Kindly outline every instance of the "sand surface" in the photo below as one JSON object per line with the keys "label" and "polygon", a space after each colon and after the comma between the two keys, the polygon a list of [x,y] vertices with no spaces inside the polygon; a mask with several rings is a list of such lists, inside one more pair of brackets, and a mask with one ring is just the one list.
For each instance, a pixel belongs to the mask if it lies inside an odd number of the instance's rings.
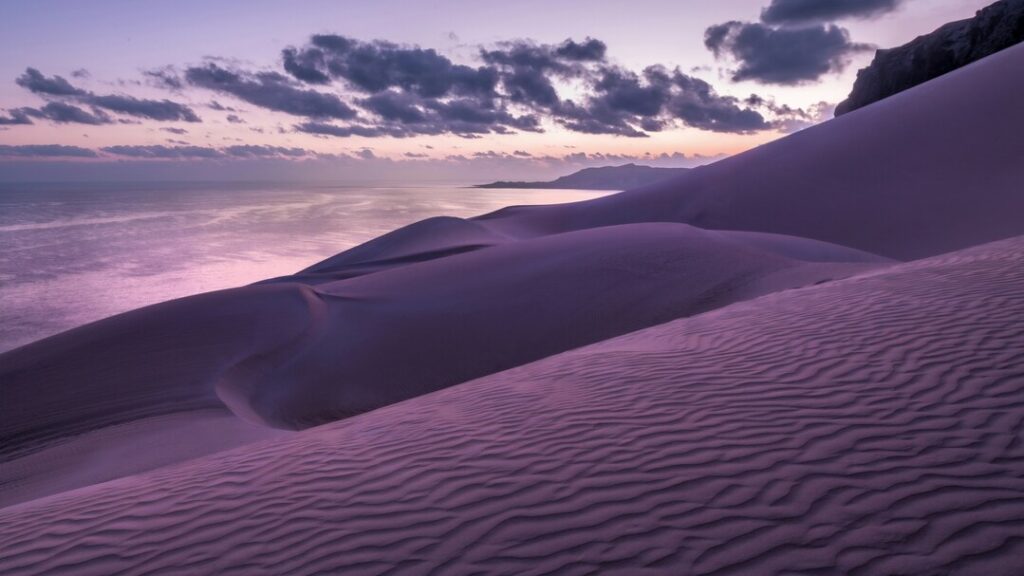
{"label": "sand surface", "polygon": [[226,453],[0,510],[1,569],[5,574],[224,573],[254,574],[377,573],[493,573],[750,574],[815,573],[1016,574],[1024,561],[1024,415],[1024,308],[1024,241],[1023,237],[814,287],[785,291],[623,336],[353,418]]}
{"label": "sand surface", "polygon": [[[710,232],[679,224],[654,223],[610,227],[546,236],[346,279],[305,284],[298,278],[185,298],[116,316],[4,354],[0,375],[7,414],[0,424],[0,504],[113,478],[263,438],[274,429],[293,430],[340,419],[616,335],[775,291],[831,280],[889,264],[884,259],[807,240],[761,235]],[[110,426],[142,452],[158,451],[160,458],[109,458]],[[208,442],[188,414],[217,415],[216,425],[228,427]],[[152,427],[158,421],[161,435],[134,434],[132,426]],[[166,450],[161,438],[174,437],[176,450]],[[235,414],[254,427],[231,423]],[[78,455],[72,462],[58,456],[71,451]]]}

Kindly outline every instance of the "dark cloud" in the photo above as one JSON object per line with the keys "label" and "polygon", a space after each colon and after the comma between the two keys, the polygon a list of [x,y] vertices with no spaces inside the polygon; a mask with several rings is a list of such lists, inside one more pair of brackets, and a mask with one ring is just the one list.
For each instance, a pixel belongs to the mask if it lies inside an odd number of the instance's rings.
{"label": "dark cloud", "polygon": [[491,97],[498,80],[496,71],[489,67],[472,67],[454,63],[434,50],[405,46],[383,41],[364,42],[337,35],[313,35],[308,46],[300,48],[288,47],[281,53],[286,71],[300,81],[315,84],[326,84],[333,80],[343,80],[355,89],[369,93],[376,93],[395,88],[426,98],[437,98],[453,94],[465,96]]}
{"label": "dark cloud", "polygon": [[307,49],[300,51],[292,46],[282,51],[283,66],[286,71],[298,80],[308,83],[325,85],[330,83],[332,78],[320,69],[325,68],[323,51],[316,49]]}
{"label": "dark cloud", "polygon": [[166,99],[160,100],[141,99],[129,96],[119,95],[90,95],[81,100],[94,106],[114,112],[136,117],[145,118],[158,121],[171,121],[200,122],[199,118],[192,109],[187,106]]}
{"label": "dark cloud", "polygon": [[[151,100],[122,95],[98,95],[72,85],[61,76],[47,77],[36,69],[30,67],[16,79],[16,83],[34,93],[49,97],[55,97],[71,99],[78,103],[126,115],[160,121],[175,121],[200,122],[199,117],[187,106],[168,100]],[[107,123],[101,122],[82,121],[85,116],[72,112],[78,108],[66,103],[52,102],[42,109],[58,103],[66,114],[56,116],[67,118],[80,118],[69,120],[59,120],[52,118],[56,121],[71,121],[85,123]]]}
{"label": "dark cloud", "polygon": [[566,60],[583,61],[602,61],[605,59],[606,47],[605,43],[599,40],[587,37],[583,43],[577,43],[573,40],[569,39],[555,49],[555,55]]}
{"label": "dark cloud", "polygon": [[669,98],[668,82],[663,80],[662,76],[655,77],[656,72],[652,69],[647,74],[647,83],[641,83],[639,76],[634,73],[620,69],[612,68],[605,68],[602,73],[594,88],[599,97],[609,108],[633,115],[646,117],[658,115]]}
{"label": "dark cloud", "polygon": [[587,66],[604,62],[606,49],[605,43],[588,37],[582,44],[569,39],[560,44],[539,44],[523,40],[502,43],[495,49],[481,49],[480,56],[484,62],[493,66],[499,71],[502,86],[506,95],[512,102],[549,109],[557,108],[561,102],[553,83],[553,78],[584,77],[591,69]]}
{"label": "dark cloud", "polygon": [[369,97],[360,101],[360,105],[365,109],[375,114],[385,120],[409,124],[427,122],[427,115],[421,107],[421,99],[407,93],[389,90]]}
{"label": "dark cloud", "polygon": [[434,100],[428,102],[426,106],[436,114],[438,127],[447,132],[468,134],[472,133],[481,134],[493,131],[501,133],[510,128],[526,131],[539,131],[539,119],[533,115],[514,116],[505,109],[494,105],[488,101],[482,101],[470,98],[458,98],[442,102]]}
{"label": "dark cloud", "polygon": [[[302,117],[290,130],[324,137],[406,137],[447,134],[468,138],[525,131],[542,132],[545,120],[576,132],[637,137],[683,125],[709,131],[743,133],[775,128],[791,113],[760,100],[744,101],[717,93],[709,83],[681,72],[654,65],[638,73],[609,62],[605,42],[592,38],[547,44],[518,39],[479,50],[475,65],[457,64],[435,50],[377,40],[363,41],[332,34],[313,35],[307,44],[282,50],[283,72],[245,70],[226,60],[211,58],[204,64],[179,70],[170,66],[143,72],[149,82],[175,91],[188,86],[228,95],[258,107]],[[146,100],[120,95],[98,95],[77,87],[60,76],[48,77],[30,67],[17,82],[49,100],[47,107],[19,109],[0,121],[9,124],[29,121],[32,116],[66,122],[102,123],[127,121],[123,116],[196,122],[200,120],[189,107],[167,100]],[[741,64],[736,77],[789,79],[798,64],[784,60],[777,37],[758,37],[746,28],[756,26],[735,22],[708,29],[707,44],[720,55],[734,55]],[[153,157],[187,153],[187,149],[131,147],[107,153]],[[235,110],[214,100],[208,106],[213,110],[233,112],[225,117],[228,123],[245,123]],[[758,56],[789,67],[770,76]],[[820,27],[830,34],[838,33],[845,49],[852,47],[843,29]],[[348,100],[331,91],[340,87],[357,96]],[[844,58],[833,55],[827,62],[827,69],[839,66]],[[576,88],[571,95],[560,94],[566,84]],[[762,54],[751,47],[767,47]],[[105,111],[123,115],[113,119]],[[277,125],[282,134],[290,129]]]}
{"label": "dark cloud", "polygon": [[284,75],[272,72],[250,73],[225,69],[214,63],[209,63],[204,66],[188,68],[185,72],[185,77],[189,83],[195,86],[231,95],[257,106],[294,115],[315,118],[350,119],[356,116],[356,111],[335,95],[298,87]]}
{"label": "dark cloud", "polygon": [[551,80],[541,69],[523,66],[514,68],[502,76],[502,85],[510,100],[515,103],[541,107],[550,109],[559,106],[560,99]]}
{"label": "dark cloud", "polygon": [[766,23],[773,24],[798,24],[827,22],[847,18],[871,18],[894,10],[902,4],[903,0],[772,0],[769,6],[763,9],[761,13],[761,20]]}
{"label": "dark cloud", "polygon": [[746,23],[734,21],[709,27],[705,33],[705,45],[718,57],[731,58],[739,66],[731,72],[733,81],[752,80],[764,83],[790,85],[816,80],[827,73],[842,71],[853,54],[872,49],[868,45],[851,42],[847,30],[832,24],[825,24],[796,28],[777,28],[758,23]]}
{"label": "dark cloud", "polygon": [[92,150],[75,146],[50,144],[48,145],[0,145],[0,157],[32,157],[55,158],[59,157],[72,158],[92,158],[98,155]]}
{"label": "dark cloud", "polygon": [[91,77],[91,75],[87,69],[83,68],[79,68],[71,72],[71,77],[82,79]]}
{"label": "dark cloud", "polygon": [[9,110],[8,116],[0,116],[0,125],[31,125],[32,122],[27,113],[22,109]]}
{"label": "dark cloud", "polygon": [[100,148],[102,152],[113,155],[135,158],[158,159],[203,159],[220,158],[225,155],[217,149],[197,146],[175,146],[171,147],[160,145],[120,145]]}
{"label": "dark cloud", "polygon": [[157,87],[175,91],[179,91],[184,88],[184,84],[176,70],[172,66],[167,66],[161,68],[143,71],[143,75],[148,79],[151,84]]}
{"label": "dark cloud", "polygon": [[182,135],[189,133],[187,130],[182,128],[176,127],[164,127],[159,129],[173,134]]}
{"label": "dark cloud", "polygon": [[560,44],[540,44],[525,40],[519,40],[501,43],[494,49],[482,49],[480,55],[485,63],[504,68],[532,68],[562,75],[568,75],[580,72],[582,64],[605,62],[606,45],[602,42],[588,37],[582,44],[569,39]]}
{"label": "dark cloud", "polygon": [[678,88],[667,105],[671,114],[687,125],[700,129],[718,132],[746,133],[769,129],[773,127],[759,112],[749,107],[741,107],[736,98],[718,95],[709,83],[676,70],[670,80]]}
{"label": "dark cloud", "polygon": [[732,97],[720,95],[705,81],[688,75],[677,69],[670,72],[660,66],[651,66],[640,75],[630,71],[612,67],[603,68],[593,85],[593,94],[581,104],[567,102],[559,106],[554,112],[564,126],[574,131],[599,134],[611,134],[632,137],[645,137],[647,133],[660,131],[678,122],[684,125],[715,132],[746,133],[773,128],[762,114]]}
{"label": "dark cloud", "polygon": [[560,106],[557,113],[559,123],[570,130],[577,132],[591,134],[607,134],[631,137],[647,137],[646,133],[633,126],[629,121],[633,118],[629,115],[611,107],[602,98],[598,97],[585,106],[577,105],[571,101]]}
{"label": "dark cloud", "polygon": [[208,106],[214,110],[220,111],[224,111],[237,112],[235,108],[222,105],[222,104],[215,100],[212,100]]}
{"label": "dark cloud", "polygon": [[85,96],[87,92],[70,84],[67,80],[60,76],[46,77],[39,70],[29,67],[24,73],[15,80],[16,84],[37,94],[56,96]]}
{"label": "dark cloud", "polygon": [[388,90],[368,97],[357,102],[363,109],[379,118],[373,125],[357,124],[342,126],[314,123],[308,123],[297,126],[297,130],[310,133],[343,137],[356,136],[382,136],[405,137],[415,135],[430,135],[448,133],[465,136],[493,133],[507,133],[513,130],[538,131],[540,124],[537,116],[526,114],[517,116],[508,112],[506,108],[489,99],[479,99],[468,97],[457,97],[445,99],[423,98],[411,93],[394,90]]}
{"label": "dark cloud", "polygon": [[100,110],[94,109],[90,112],[73,105],[55,101],[48,103],[40,108],[21,108],[11,112],[19,112],[34,118],[49,120],[58,123],[75,123],[93,125],[111,124],[115,121]]}

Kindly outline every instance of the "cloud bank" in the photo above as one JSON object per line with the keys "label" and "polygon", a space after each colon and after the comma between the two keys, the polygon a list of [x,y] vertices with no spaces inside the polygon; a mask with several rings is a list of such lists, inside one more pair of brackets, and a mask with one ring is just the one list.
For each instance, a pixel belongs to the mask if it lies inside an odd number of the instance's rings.
{"label": "cloud bank", "polygon": [[[173,121],[200,122],[200,118],[187,106],[165,99],[161,100],[141,99],[125,95],[99,95],[74,86],[61,76],[46,77],[37,69],[29,67],[15,82],[20,86],[36,94],[50,98],[59,98],[63,100],[51,102],[41,109],[23,108],[28,115],[52,120],[56,122],[74,122],[88,124],[111,123],[110,117],[104,117],[104,111],[157,121]],[[92,115],[66,101],[69,100],[94,108]],[[62,112],[46,112],[46,107],[56,105]]]}

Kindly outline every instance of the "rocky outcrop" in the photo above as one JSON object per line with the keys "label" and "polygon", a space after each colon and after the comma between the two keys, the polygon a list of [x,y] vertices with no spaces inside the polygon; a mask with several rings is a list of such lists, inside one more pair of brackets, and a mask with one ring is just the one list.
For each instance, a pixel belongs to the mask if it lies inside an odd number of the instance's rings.
{"label": "rocky outcrop", "polygon": [[885,98],[942,75],[1018,43],[1024,40],[1024,0],[1001,0],[977,12],[974,18],[949,23],[900,47],[878,50],[871,64],[858,72],[857,78],[850,96],[837,106],[835,114],[838,116]]}

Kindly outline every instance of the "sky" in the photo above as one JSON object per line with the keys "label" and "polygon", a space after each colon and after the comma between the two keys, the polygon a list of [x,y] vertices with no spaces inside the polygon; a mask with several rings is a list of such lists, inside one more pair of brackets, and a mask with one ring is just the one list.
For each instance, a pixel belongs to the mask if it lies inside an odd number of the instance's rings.
{"label": "sky", "polygon": [[622,2],[516,0],[511,2],[457,0],[267,1],[0,0],[0,179],[268,179],[429,180],[547,178],[587,166],[634,162],[663,166],[694,166],[736,153],[832,117],[832,108],[848,94],[858,69],[869,63],[876,48],[895,47],[950,21],[969,17],[991,0],[634,0]]}

